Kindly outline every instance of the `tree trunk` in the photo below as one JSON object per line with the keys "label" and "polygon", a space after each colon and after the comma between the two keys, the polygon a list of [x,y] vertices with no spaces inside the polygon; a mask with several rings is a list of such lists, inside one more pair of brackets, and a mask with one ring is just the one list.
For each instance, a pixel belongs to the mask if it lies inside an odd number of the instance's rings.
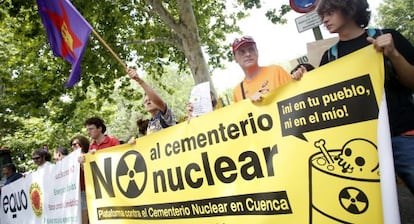
{"label": "tree trunk", "polygon": [[206,61],[202,51],[198,30],[198,25],[194,13],[191,0],[177,0],[177,3],[179,15],[179,21],[176,20],[163,5],[162,0],[146,0],[147,4],[151,5],[160,17],[165,23],[178,37],[177,43],[180,45],[175,47],[183,50],[183,52],[186,58],[196,85],[203,82],[209,81],[211,89],[215,94],[214,88]]}
{"label": "tree trunk", "polygon": [[[188,61],[187,62],[189,66],[195,82],[195,84],[198,84],[204,82],[209,81],[212,89],[214,90],[214,88],[205,58],[203,54],[200,46],[197,41],[192,38],[187,37],[183,39],[183,47],[184,53]],[[188,35],[187,33],[186,36]]]}
{"label": "tree trunk", "polygon": [[214,86],[212,82],[208,67],[204,56],[202,50],[199,36],[198,27],[194,13],[192,5],[191,0],[178,0],[179,11],[180,17],[180,31],[178,35],[180,36],[184,53],[188,61],[187,62],[189,66],[196,84],[208,81],[210,84],[211,89],[215,94]]}

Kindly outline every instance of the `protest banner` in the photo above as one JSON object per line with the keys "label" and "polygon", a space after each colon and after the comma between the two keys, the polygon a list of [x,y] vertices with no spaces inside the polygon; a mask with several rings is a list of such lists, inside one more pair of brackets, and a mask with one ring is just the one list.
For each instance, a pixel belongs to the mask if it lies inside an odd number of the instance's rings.
{"label": "protest banner", "polygon": [[77,223],[81,223],[80,191],[79,184],[80,166],[77,160],[80,150],[73,152],[60,161],[55,164],[46,165],[34,172],[26,174],[26,176],[1,188],[1,207],[0,216],[1,224],[14,224],[19,223],[32,224],[43,223],[41,224],[56,223]]}
{"label": "protest banner", "polygon": [[383,57],[370,46],[361,50],[307,73],[300,81],[294,81],[269,93],[260,103],[245,100],[152,134],[138,139],[134,145],[127,144],[104,149],[86,156],[85,171],[89,217],[92,223],[262,223],[307,223],[311,224],[334,223],[382,223],[383,219],[377,134],[379,107],[383,93],[384,76]]}

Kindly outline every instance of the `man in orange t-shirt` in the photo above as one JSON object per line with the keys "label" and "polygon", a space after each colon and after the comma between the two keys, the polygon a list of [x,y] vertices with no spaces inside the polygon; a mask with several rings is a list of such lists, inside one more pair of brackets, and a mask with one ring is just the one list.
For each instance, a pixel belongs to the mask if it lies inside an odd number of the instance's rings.
{"label": "man in orange t-shirt", "polygon": [[302,77],[301,74],[297,75],[290,75],[281,67],[277,65],[265,66],[258,66],[258,51],[256,45],[256,43],[252,37],[246,36],[234,40],[232,48],[234,59],[241,67],[245,75],[244,80],[235,87],[233,91],[233,99],[235,103],[244,99],[249,98],[253,101],[260,101],[263,95],[267,93],[271,90],[283,85],[289,82],[293,79],[299,80]]}

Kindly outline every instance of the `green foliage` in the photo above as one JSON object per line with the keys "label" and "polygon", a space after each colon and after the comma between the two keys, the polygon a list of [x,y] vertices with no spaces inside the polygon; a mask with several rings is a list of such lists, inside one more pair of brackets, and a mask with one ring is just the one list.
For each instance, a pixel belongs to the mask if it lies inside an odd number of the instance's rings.
{"label": "green foliage", "polygon": [[412,43],[414,43],[414,1],[398,0],[384,0],[384,2],[380,5],[379,10],[379,14],[378,21],[381,26],[385,28],[392,28],[402,33],[402,35],[408,39]]}
{"label": "green foliage", "polygon": [[[39,17],[35,1],[17,0],[2,0],[0,6],[0,72],[0,144],[11,148],[16,158],[26,158],[16,162],[27,168],[32,167],[31,152],[47,143],[51,149],[61,146],[69,147],[69,139],[76,134],[85,134],[83,123],[90,116],[100,116],[107,122],[109,133],[125,140],[136,132],[135,123],[136,117],[147,116],[142,107],[142,90],[126,76],[123,66],[115,59],[95,36],[90,37],[82,63],[82,81],[70,89],[63,87],[68,77],[71,65],[61,58],[55,57],[50,48],[44,28]],[[149,3],[161,1],[92,0],[88,1],[73,0],[72,3],[119,57],[130,65],[134,65],[141,71],[150,85],[156,88],[175,113],[178,121],[185,115],[184,106],[188,99],[190,90],[195,82],[189,73],[189,60],[182,47],[183,40],[172,27],[183,24],[183,18],[179,8],[182,1],[162,1],[162,5],[172,20],[173,24],[166,24],[162,15],[156,13]],[[209,70],[220,67],[230,51],[226,38],[227,34],[240,31],[235,23],[246,15],[246,9],[260,6],[260,1],[239,1],[245,8],[230,4],[225,0],[211,0],[203,1],[195,0],[191,2],[198,32],[199,46],[208,57]]]}
{"label": "green foliage", "polygon": [[[269,9],[265,14],[266,16],[272,23],[277,24],[285,24],[288,22],[287,21],[283,16],[288,13],[291,9],[290,5],[287,5],[283,4],[280,9]],[[261,1],[259,0],[237,0],[238,3],[242,5],[245,9],[260,8],[261,8]]]}
{"label": "green foliage", "polygon": [[274,9],[270,10],[267,11],[265,15],[272,23],[277,24],[286,24],[287,22],[287,21],[283,16],[288,13],[291,9],[292,8],[288,5],[282,5],[280,9],[278,10]]}
{"label": "green foliage", "polygon": [[[125,141],[127,141],[131,136],[135,136],[138,132],[136,123],[137,119],[150,119],[150,114],[145,111],[142,97],[144,93],[140,86],[133,80],[131,91],[132,95],[138,97],[127,98],[119,95],[119,89],[116,89],[113,94],[113,97],[115,101],[116,113],[109,126],[112,127],[108,131],[113,135]],[[179,76],[176,75],[176,70],[168,69],[160,79],[155,79],[152,77],[145,77],[146,82],[156,90],[157,92],[173,111],[177,121],[181,120],[186,116],[185,105],[188,101],[191,90],[194,85],[194,81],[189,73]],[[158,83],[168,84],[162,88]],[[174,91],[174,95],[170,93]]]}
{"label": "green foliage", "polygon": [[223,105],[229,105],[233,103],[234,103],[233,100],[232,95],[233,97],[233,90],[234,89],[231,88],[227,89],[218,96],[220,100],[222,100]]}

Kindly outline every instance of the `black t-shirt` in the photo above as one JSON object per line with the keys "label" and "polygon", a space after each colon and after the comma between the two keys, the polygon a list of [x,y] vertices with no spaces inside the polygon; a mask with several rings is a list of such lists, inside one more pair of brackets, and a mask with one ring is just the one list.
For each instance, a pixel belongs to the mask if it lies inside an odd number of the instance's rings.
{"label": "black t-shirt", "polygon": [[[391,76],[385,80],[385,89],[387,101],[391,132],[392,136],[399,135],[407,131],[414,130],[414,91],[402,85],[394,75],[386,74],[386,76]],[[339,41],[336,45],[336,56],[328,49],[323,55],[320,64],[321,66],[336,59],[344,56],[369,45],[370,43],[366,40],[369,35],[365,31],[362,35],[354,39],[346,41]],[[396,48],[400,53],[410,64],[414,65],[414,48],[408,40],[401,35],[398,31],[390,29],[380,30],[380,33],[391,33]],[[412,74],[412,78],[414,79],[414,74]],[[374,36],[380,35],[378,33]]]}

